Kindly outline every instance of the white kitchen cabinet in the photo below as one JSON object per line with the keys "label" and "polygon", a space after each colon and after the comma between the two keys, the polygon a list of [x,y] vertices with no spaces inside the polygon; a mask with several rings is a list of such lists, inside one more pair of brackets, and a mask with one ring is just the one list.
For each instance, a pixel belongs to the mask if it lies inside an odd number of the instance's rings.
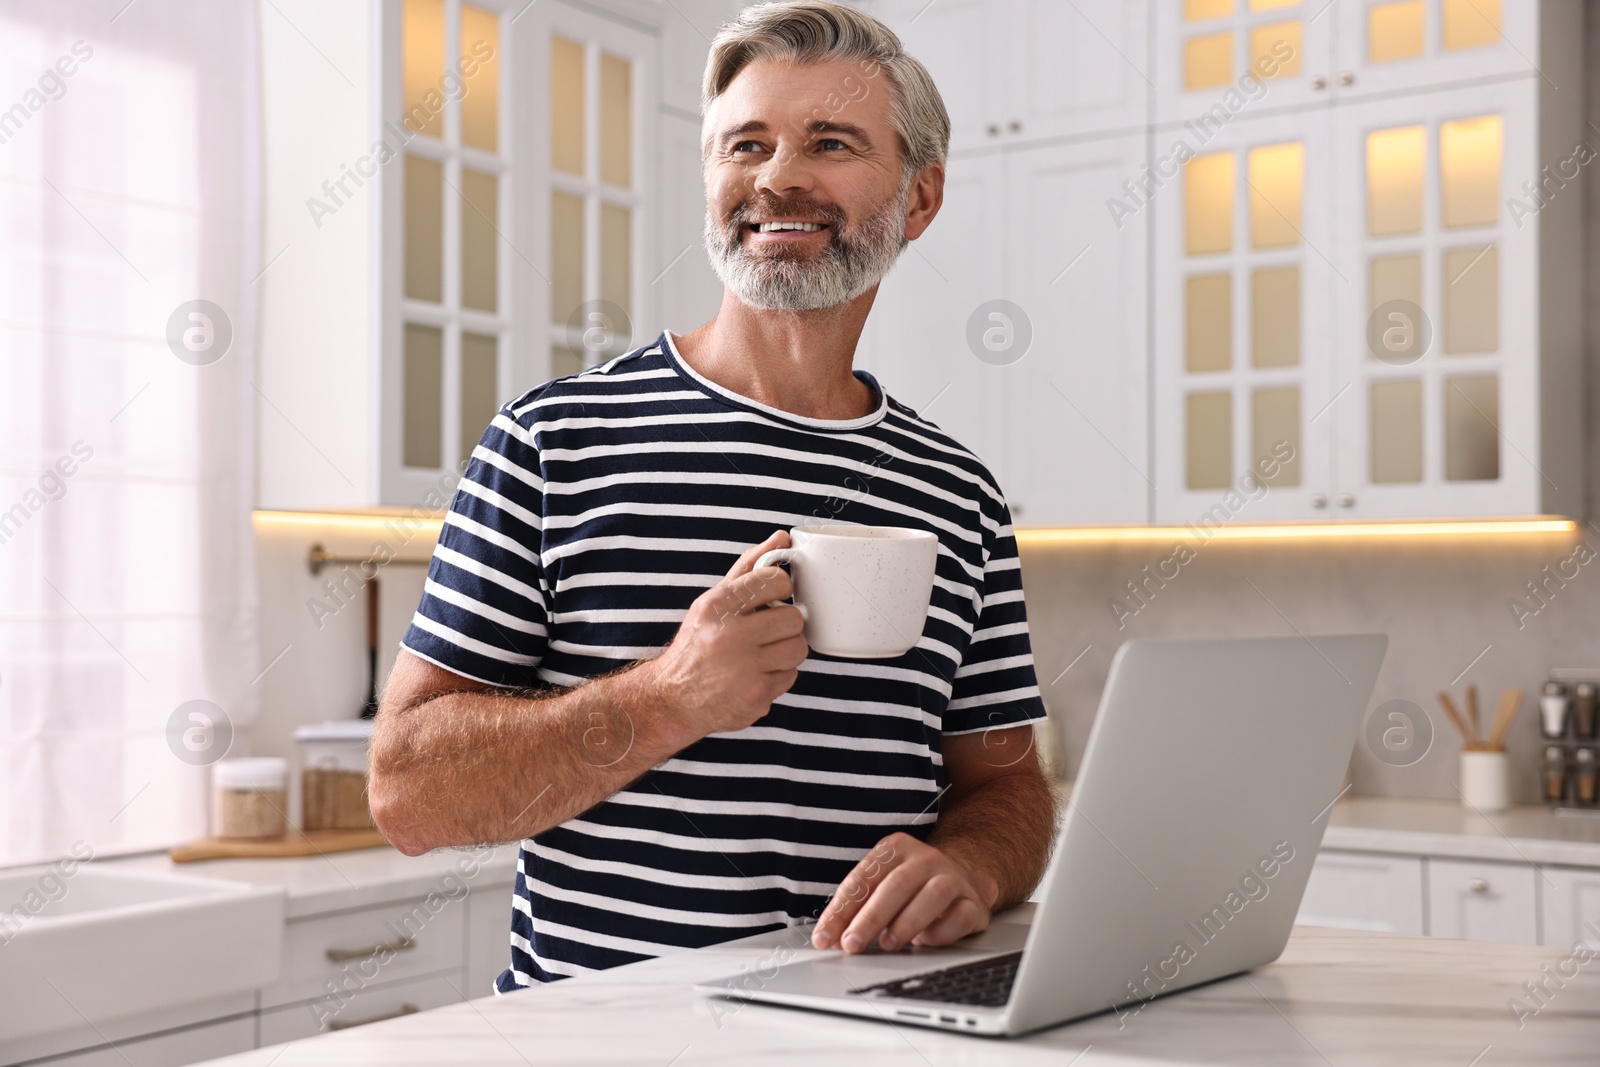
{"label": "white kitchen cabinet", "polygon": [[[1551,87],[1577,79],[1580,65],[1572,7],[1544,5],[1542,75],[1530,69],[1490,84],[1391,94],[1380,100],[1343,99],[1275,114],[1241,112],[1212,129],[1186,125],[1172,136],[1197,154],[1154,199],[1156,520],[1182,523],[1223,504],[1218,519],[1388,519],[1579,513],[1582,491],[1579,194],[1554,182],[1537,197],[1521,187],[1548,162],[1568,157],[1583,134],[1574,96]],[[1265,480],[1270,492],[1240,509],[1237,488],[1268,442],[1298,435],[1299,468]],[[1264,248],[1252,231],[1259,223],[1276,232]],[[1250,157],[1263,150],[1280,153],[1255,168]],[[1281,150],[1303,145],[1303,159]]]}
{"label": "white kitchen cabinet", "polygon": [[[263,32],[264,245],[257,386],[259,434],[258,507],[342,511],[380,506],[443,508],[455,476],[500,404],[539,382],[598,360],[626,336],[607,307],[606,343],[590,348],[589,315],[605,300],[632,323],[654,323],[659,316],[657,195],[646,179],[657,164],[659,26],[667,15],[660,5],[632,0],[528,5],[510,0],[446,0],[438,7],[385,0],[339,13],[343,39],[376,43],[348,57],[352,84],[321,88],[304,78],[305,41],[294,33]],[[291,25],[305,0],[285,0]]]}
{"label": "white kitchen cabinet", "polygon": [[176,1067],[248,1051],[257,1047],[254,1016],[246,1016],[134,1040],[120,1041],[62,1057],[32,1062],[51,1067]]}
{"label": "white kitchen cabinet", "polygon": [[1146,122],[1151,79],[1148,69],[1148,4],[1135,0],[965,0],[878,0],[860,5],[890,25],[905,45],[927,68],[939,87],[952,123],[951,149],[955,152],[1055,138],[1141,129]]}
{"label": "white kitchen cabinet", "polygon": [[1319,109],[1303,113],[1238,119],[1216,131],[1174,179],[1156,191],[1145,210],[1155,217],[1155,365],[1154,416],[1157,478],[1156,519],[1163,523],[1196,522],[1210,526],[1298,517],[1312,513],[1312,502],[1329,491],[1332,446],[1328,420],[1319,416],[1328,403],[1328,367],[1333,354],[1327,296],[1336,278],[1329,256],[1335,220],[1330,210],[1332,166],[1327,111]]}
{"label": "white kitchen cabinet", "polygon": [[1582,303],[1569,278],[1578,272],[1568,227],[1579,208],[1575,189],[1556,193],[1542,213],[1522,215],[1516,184],[1566,143],[1538,136],[1540,119],[1558,126],[1567,117],[1551,115],[1542,80],[1532,76],[1505,83],[1418,94],[1335,108],[1335,213],[1348,223],[1337,228],[1330,254],[1339,268],[1330,293],[1335,313],[1331,424],[1338,442],[1331,496],[1336,517],[1494,516],[1512,514],[1576,514],[1582,505],[1580,345],[1572,314]]}
{"label": "white kitchen cabinet", "polygon": [[1428,900],[1428,933],[1434,936],[1531,944],[1538,944],[1538,874],[1533,865],[1476,860],[1429,858],[1427,862]]}
{"label": "white kitchen cabinet", "polygon": [[467,902],[464,973],[466,984],[463,990],[469,998],[493,993],[495,980],[510,964],[510,933],[514,894],[510,886],[500,889],[490,888],[470,893]]}
{"label": "white kitchen cabinet", "polygon": [[1270,0],[1172,0],[1153,5],[1153,74],[1156,123],[1175,128],[1189,124],[1197,126],[1232,113],[1326,104],[1333,67],[1334,22],[1326,13],[1326,0]]}
{"label": "white kitchen cabinet", "polygon": [[944,429],[986,463],[1004,485],[1003,375],[1006,368],[979,361],[967,343],[968,322],[980,302],[1003,297],[1003,256],[1006,244],[1001,212],[1004,173],[1000,155],[988,154],[949,161],[942,208],[927,231],[903,250],[895,267],[882,283],[858,349],[859,365],[876,375],[886,392]]}
{"label": "white kitchen cabinet", "polygon": [[377,984],[352,991],[348,999],[319,1005],[314,1001],[261,1011],[260,1020],[260,1047],[315,1036],[321,1033],[350,1028],[447,1005],[484,994],[471,992],[465,988],[461,971],[457,970],[408,981]]}
{"label": "white kitchen cabinet", "polygon": [[1540,943],[1551,948],[1567,950],[1582,945],[1593,951],[1600,951],[1600,870],[1548,866],[1540,868],[1541,928]]}
{"label": "white kitchen cabinet", "polygon": [[1335,39],[1328,90],[1336,98],[1350,99],[1365,95],[1455,84],[1481,84],[1484,80],[1531,72],[1541,50],[1540,34],[1567,32],[1566,13],[1552,9],[1560,7],[1580,8],[1575,2],[1534,3],[1523,0],[1372,0],[1356,4],[1335,4],[1328,12]]}
{"label": "white kitchen cabinet", "polygon": [[1144,160],[1145,137],[1134,134],[1016,150],[1004,153],[1005,293],[1029,318],[1032,346],[1021,360],[998,369],[1004,388],[1003,486],[1018,524],[1142,523],[1148,519],[1152,478],[1148,441],[1147,286],[1148,213],[1117,217],[1107,207],[1106,194],[1137,175]]}
{"label": "white kitchen cabinet", "polygon": [[1373,931],[1415,934],[1425,934],[1425,911],[1423,861],[1422,857],[1324,850],[1318,854],[1296,920],[1298,924]]}
{"label": "white kitchen cabinet", "polygon": [[466,897],[448,898],[436,892],[428,897],[293,921],[286,927],[282,974],[278,983],[261,991],[260,1007],[269,1008],[297,1001],[330,996],[335,990],[401,980],[461,966],[465,942]]}

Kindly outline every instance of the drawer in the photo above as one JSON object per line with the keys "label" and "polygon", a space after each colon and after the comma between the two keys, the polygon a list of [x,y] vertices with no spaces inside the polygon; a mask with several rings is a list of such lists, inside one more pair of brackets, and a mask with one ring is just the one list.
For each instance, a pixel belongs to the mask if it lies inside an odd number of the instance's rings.
{"label": "drawer", "polygon": [[1324,850],[1317,855],[1296,921],[1300,924],[1372,931],[1422,934],[1424,930],[1423,860],[1419,857]]}
{"label": "drawer", "polygon": [[1540,886],[1542,919],[1541,930],[1541,943],[1552,948],[1570,950],[1580,945],[1594,951],[1600,951],[1600,870],[1557,867],[1541,868],[1542,882]]}
{"label": "drawer", "polygon": [[461,970],[445,974],[403,982],[365,988],[343,1003],[314,1001],[260,1012],[260,1042],[263,1047],[315,1036],[333,1029],[345,1029],[458,1002],[464,999],[459,990],[464,990]]}
{"label": "drawer", "polygon": [[430,897],[292,922],[286,926],[281,981],[261,991],[261,1008],[269,1008],[301,1001],[351,994],[372,985],[385,984],[447,970],[461,970],[464,956],[466,896],[451,899],[436,893]]}
{"label": "drawer", "polygon": [[495,980],[510,964],[510,934],[514,895],[511,885],[502,888],[492,887],[474,890],[468,895],[466,974],[468,984],[462,989],[469,999],[493,994]]}
{"label": "drawer", "polygon": [[1474,860],[1428,859],[1429,933],[1435,936],[1537,945],[1538,875],[1533,865]]}

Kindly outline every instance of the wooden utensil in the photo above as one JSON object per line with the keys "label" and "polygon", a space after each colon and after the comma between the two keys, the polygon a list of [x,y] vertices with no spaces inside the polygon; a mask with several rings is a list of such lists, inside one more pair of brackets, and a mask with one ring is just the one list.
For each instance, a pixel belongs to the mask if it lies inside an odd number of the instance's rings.
{"label": "wooden utensil", "polygon": [[1513,688],[1503,691],[1487,744],[1491,750],[1503,750],[1505,738],[1522,704],[1525,695],[1522,690]]}
{"label": "wooden utensil", "polygon": [[1469,683],[1466,692],[1467,709],[1473,734],[1466,740],[1474,744],[1478,743],[1482,738],[1477,687],[1474,683]]}
{"label": "wooden utensil", "polygon": [[1466,743],[1472,743],[1472,738],[1469,734],[1466,724],[1460,713],[1455,706],[1448,692],[1441,690],[1438,694],[1438,700],[1446,713]]}
{"label": "wooden utensil", "polygon": [[382,833],[375,829],[306,831],[292,829],[283,837],[272,839],[231,839],[203,838],[185,845],[174,846],[169,851],[169,858],[176,863],[223,858],[267,858],[307,856],[378,847],[389,845]]}

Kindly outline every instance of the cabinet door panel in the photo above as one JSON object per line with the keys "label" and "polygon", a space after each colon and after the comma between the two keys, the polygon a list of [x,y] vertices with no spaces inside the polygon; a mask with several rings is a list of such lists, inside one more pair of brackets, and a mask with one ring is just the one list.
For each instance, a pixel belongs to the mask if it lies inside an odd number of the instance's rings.
{"label": "cabinet door panel", "polygon": [[1516,185],[1534,157],[1537,81],[1520,82],[1403,97],[1336,108],[1334,142],[1338,227],[1335,255],[1343,275],[1333,286],[1335,353],[1332,418],[1340,442],[1334,468],[1339,519],[1539,514],[1549,485],[1539,469],[1540,447],[1537,219],[1513,218],[1508,202],[1520,198]]}
{"label": "cabinet door panel", "polygon": [[1332,94],[1345,99],[1409,89],[1421,89],[1531,71],[1540,61],[1539,22],[1568,16],[1557,9],[1566,5],[1526,3],[1521,0],[1375,0],[1360,4],[1335,4],[1327,19],[1337,27]]}
{"label": "cabinet door panel", "polygon": [[1201,531],[1234,523],[1324,517],[1334,421],[1326,415],[1331,358],[1328,319],[1330,287],[1339,283],[1329,217],[1331,166],[1327,111],[1320,111],[1236,121],[1216,132],[1197,155],[1164,152],[1158,132],[1151,193],[1126,197],[1127,210],[1152,214],[1154,222],[1154,424],[1157,522],[1195,524]]}
{"label": "cabinet door panel", "polygon": [[459,1002],[466,998],[460,970],[415,980],[350,990],[349,995],[341,999],[330,997],[263,1011],[260,1017],[261,1047],[312,1037],[337,1029],[351,1028]]}
{"label": "cabinet door panel", "polygon": [[1149,69],[1148,4],[1141,0],[1082,0],[1069,4],[1056,0],[1009,0],[1005,5],[1006,55],[1010,59],[998,72],[1007,80],[1002,113],[995,118],[1002,124],[1000,136],[1010,141],[1135,129],[1145,124],[1152,78]]}
{"label": "cabinet door panel", "polygon": [[1002,296],[1004,234],[1001,224],[1001,162],[997,155],[952,160],[948,165],[943,207],[926,232],[902,251],[898,263],[883,282],[865,328],[858,354],[859,364],[876,375],[889,395],[931,420],[984,461],[1004,486],[1001,369],[980,361],[967,343],[967,323],[979,302]]}
{"label": "cabinet door panel", "polygon": [[1429,933],[1434,936],[1531,944],[1537,944],[1537,872],[1531,865],[1472,860],[1428,859]]}
{"label": "cabinet door panel", "polygon": [[1417,857],[1323,850],[1317,857],[1296,920],[1297,924],[1421,935],[1424,931],[1423,860]]}
{"label": "cabinet door panel", "polygon": [[255,1048],[255,1018],[246,1016],[144,1039],[126,1040],[48,1062],[54,1067],[176,1067],[240,1053]]}
{"label": "cabinet door panel", "polygon": [[1580,945],[1594,951],[1600,951],[1600,870],[1557,867],[1546,867],[1539,870],[1542,920],[1540,943],[1552,948],[1568,950]]}
{"label": "cabinet door panel", "polygon": [[1333,49],[1333,20],[1326,16],[1326,0],[1264,4],[1250,0],[1168,0],[1151,5],[1154,23],[1153,72],[1156,118],[1161,124],[1204,124],[1208,115],[1222,119],[1277,109],[1325,103],[1328,98]]}
{"label": "cabinet door panel", "polygon": [[1029,318],[1032,336],[1031,349],[1018,361],[999,368],[1006,385],[1005,489],[1018,525],[1148,522],[1151,487],[1147,426],[1147,212],[1123,217],[1108,209],[1107,199],[1125,180],[1136,179],[1145,159],[1145,139],[1138,134],[1008,153],[1006,185],[1009,296]]}
{"label": "cabinet door panel", "polygon": [[1002,73],[1015,59],[1006,53],[1010,35],[1018,31],[1009,22],[1015,18],[1014,0],[942,0],[931,4],[926,0],[878,0],[868,9],[896,32],[908,52],[922,62],[937,85],[951,121],[951,151],[963,151],[996,144],[1002,135],[1003,114],[1007,111]]}

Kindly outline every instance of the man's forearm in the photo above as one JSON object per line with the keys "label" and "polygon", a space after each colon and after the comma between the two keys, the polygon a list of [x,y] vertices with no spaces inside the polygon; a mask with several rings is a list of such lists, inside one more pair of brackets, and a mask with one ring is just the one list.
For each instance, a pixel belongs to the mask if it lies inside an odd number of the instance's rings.
{"label": "man's forearm", "polygon": [[648,663],[564,691],[533,697],[478,691],[446,693],[411,707],[385,708],[379,713],[372,744],[370,795],[378,824],[399,850],[414,855],[439,847],[520,840],[566,821],[604,800],[691,741],[677,736],[670,714],[651,688]]}
{"label": "man's forearm", "polygon": [[1056,823],[1056,798],[1042,774],[1033,772],[1000,775],[943,805],[935,829],[927,841],[973,873],[994,878],[1000,890],[991,910],[997,912],[1025,901],[1044,873],[1054,839]]}

